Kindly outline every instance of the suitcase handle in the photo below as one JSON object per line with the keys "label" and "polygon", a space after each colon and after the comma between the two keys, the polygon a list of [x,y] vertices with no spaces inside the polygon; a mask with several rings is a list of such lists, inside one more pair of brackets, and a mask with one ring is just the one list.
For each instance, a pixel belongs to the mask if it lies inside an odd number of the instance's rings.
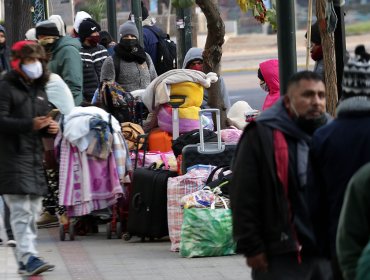
{"label": "suitcase handle", "polygon": [[[200,138],[200,145],[198,148],[198,152],[203,153],[207,153],[220,152],[224,151],[225,147],[226,146],[222,144],[221,138],[221,134],[220,130],[221,128],[220,115],[220,110],[218,109],[203,109],[199,111],[199,124],[200,130],[199,128]],[[204,137],[204,133],[202,125],[202,116],[203,114],[208,112],[217,114],[216,115],[217,143],[217,150],[211,149],[207,149],[206,151]]]}
{"label": "suitcase handle", "polygon": [[137,193],[133,196],[132,200],[132,204],[133,208],[135,211],[139,211],[140,209],[141,204],[142,206],[142,198],[141,193]]}

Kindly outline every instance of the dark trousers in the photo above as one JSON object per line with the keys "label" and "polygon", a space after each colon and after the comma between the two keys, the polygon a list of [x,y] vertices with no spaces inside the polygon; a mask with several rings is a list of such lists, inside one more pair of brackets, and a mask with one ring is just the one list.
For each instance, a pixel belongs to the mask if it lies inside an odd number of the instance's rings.
{"label": "dark trousers", "polygon": [[290,255],[285,255],[273,256],[268,258],[268,272],[263,272],[252,270],[252,279],[255,280],[332,280],[332,271],[330,261],[326,259],[318,257],[314,257],[302,256],[302,262],[299,264],[295,255],[288,254]]}

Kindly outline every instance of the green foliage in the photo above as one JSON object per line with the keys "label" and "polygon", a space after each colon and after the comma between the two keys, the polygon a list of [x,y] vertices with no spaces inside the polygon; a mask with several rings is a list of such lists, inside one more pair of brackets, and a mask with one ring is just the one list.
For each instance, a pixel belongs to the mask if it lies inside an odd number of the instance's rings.
{"label": "green foliage", "polygon": [[362,22],[351,24],[345,25],[346,35],[350,35],[368,33],[370,32],[370,21],[364,21],[366,22]]}
{"label": "green foliage", "polygon": [[248,12],[246,11],[252,10],[254,16],[256,20],[262,23],[269,22],[274,30],[278,29],[277,28],[277,24],[276,13],[275,5],[273,5],[273,8],[267,10],[262,0],[237,0],[237,2],[240,8],[243,12]]}
{"label": "green foliage", "polygon": [[102,18],[106,13],[106,1],[104,0],[86,0],[84,5],[82,6],[81,10],[85,11],[91,15],[93,19],[100,23],[100,22]]}

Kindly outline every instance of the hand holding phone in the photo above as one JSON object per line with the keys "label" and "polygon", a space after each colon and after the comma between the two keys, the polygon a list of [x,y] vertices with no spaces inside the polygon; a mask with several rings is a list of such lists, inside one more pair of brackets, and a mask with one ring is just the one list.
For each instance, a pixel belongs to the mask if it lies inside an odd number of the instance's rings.
{"label": "hand holding phone", "polygon": [[52,109],[47,115],[47,117],[51,117],[54,121],[57,117],[57,115],[58,117],[60,113],[59,109]]}

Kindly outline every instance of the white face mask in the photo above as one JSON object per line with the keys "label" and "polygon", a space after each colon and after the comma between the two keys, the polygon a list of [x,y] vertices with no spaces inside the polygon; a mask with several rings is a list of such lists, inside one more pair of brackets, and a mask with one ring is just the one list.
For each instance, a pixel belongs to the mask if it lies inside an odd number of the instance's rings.
{"label": "white face mask", "polygon": [[40,61],[36,61],[35,63],[27,64],[22,64],[21,67],[22,71],[32,80],[37,79],[41,77],[43,73],[42,65]]}

